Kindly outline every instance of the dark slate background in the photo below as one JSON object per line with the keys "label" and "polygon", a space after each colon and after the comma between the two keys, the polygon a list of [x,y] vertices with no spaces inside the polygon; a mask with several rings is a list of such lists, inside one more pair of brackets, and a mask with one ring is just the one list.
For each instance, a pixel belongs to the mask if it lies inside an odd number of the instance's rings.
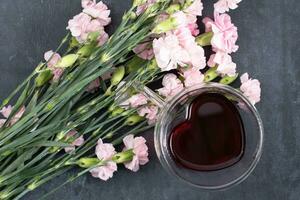
{"label": "dark slate background", "polygon": [[[299,199],[300,193],[300,81],[300,26],[299,22],[300,14],[300,0],[243,0],[239,8],[231,13],[234,23],[238,26],[240,37],[239,41],[240,49],[234,56],[240,72],[248,72],[262,81],[262,102],[257,105],[265,124],[265,137],[264,152],[261,160],[254,172],[245,182],[227,191],[217,192],[200,191],[185,185],[171,177],[162,169],[156,157],[153,149],[151,133],[148,133],[149,143],[151,147],[150,163],[136,174],[121,168],[110,181],[104,182],[95,179],[88,175],[64,187],[49,198],[53,200],[98,200],[102,199],[121,200],[200,200],[251,200],[255,199],[262,200],[295,200]],[[65,29],[68,19],[80,11],[80,0],[0,0],[0,99],[6,97],[18,83],[26,77],[37,63],[42,59],[43,53],[47,50],[56,48],[60,40],[66,33]],[[106,0],[112,11],[113,24],[110,28],[111,31],[118,23],[121,15],[129,5],[130,0]],[[49,183],[24,198],[28,200],[38,200],[40,196],[53,188],[67,178],[67,174]],[[211,0],[204,0],[206,4]],[[212,3],[208,3],[211,10]]]}

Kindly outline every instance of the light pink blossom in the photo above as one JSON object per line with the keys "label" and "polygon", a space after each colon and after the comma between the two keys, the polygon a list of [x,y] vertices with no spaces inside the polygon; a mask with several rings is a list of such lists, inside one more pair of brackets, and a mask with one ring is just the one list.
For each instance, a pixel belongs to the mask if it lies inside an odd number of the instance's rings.
{"label": "light pink blossom", "polygon": [[69,20],[68,24],[67,29],[71,31],[72,36],[76,38],[78,42],[83,43],[87,40],[88,35],[87,28],[89,25],[92,19],[90,15],[83,13],[81,13],[73,17],[73,19]]}
{"label": "light pink blossom", "polygon": [[104,166],[100,166],[92,169],[90,171],[91,175],[96,178],[99,178],[104,181],[107,181],[108,179],[113,177],[113,174],[116,170],[117,172],[117,164],[115,162],[111,161],[108,161]]}
{"label": "light pink blossom", "polygon": [[241,2],[243,0],[219,0],[218,2],[214,4],[214,8],[216,12],[220,13],[224,13],[229,11],[229,9],[235,9],[239,6],[237,4]]}
{"label": "light pink blossom", "polygon": [[101,180],[107,181],[108,179],[113,177],[113,174],[116,170],[117,172],[117,165],[115,162],[111,161],[111,159],[116,153],[115,149],[112,144],[108,143],[102,143],[104,142],[100,139],[99,138],[96,148],[96,152],[95,152],[99,160],[103,161],[107,161],[106,162],[103,166],[99,166],[90,170],[90,174],[91,173],[93,177],[103,179]]}
{"label": "light pink blossom", "polygon": [[182,82],[178,79],[176,75],[170,73],[165,75],[162,82],[163,88],[161,88],[157,90],[159,94],[167,98],[167,100],[171,100],[170,99],[181,91],[182,91],[184,87],[183,86]]}
{"label": "light pink blossom", "polygon": [[236,63],[232,62],[225,64],[220,64],[217,69],[217,72],[223,76],[227,75],[232,77],[236,75]]}
{"label": "light pink blossom", "polygon": [[[13,109],[14,108],[10,105],[6,106],[8,107],[3,107],[0,111],[1,115],[2,114],[5,119],[0,119],[0,127],[2,127],[9,117]],[[10,126],[14,124],[18,121],[19,121],[21,117],[22,117],[25,112],[25,106],[22,106],[18,112],[13,116],[8,124]]]}
{"label": "light pink blossom", "polygon": [[9,104],[6,108],[5,105],[0,111],[1,114],[6,118],[8,118],[12,111],[13,107],[10,105]]}
{"label": "light pink blossom", "polygon": [[51,49],[50,51],[48,51],[44,54],[44,58],[47,63],[48,68],[52,71],[54,81],[58,81],[63,74],[64,70],[63,68],[57,68],[56,66],[61,59],[61,57],[58,53],[54,53]]}
{"label": "light pink blossom", "polygon": [[177,36],[179,43],[185,50],[188,54],[188,61],[186,61],[186,63],[191,65],[196,68],[201,69],[205,68],[206,64],[206,61],[204,49],[195,42],[195,38],[192,34],[190,30],[186,27],[181,27],[183,28],[179,28],[173,31],[176,36]]}
{"label": "light pink blossom", "polygon": [[197,16],[202,16],[203,4],[201,1],[202,0],[194,0],[192,4],[187,8],[184,11],[189,14],[191,14]]}
{"label": "light pink blossom", "polygon": [[214,20],[215,21],[213,21],[208,18],[206,18],[202,21],[204,22],[206,27],[206,31],[212,30],[213,34],[213,36],[211,42],[214,51],[221,51],[229,54],[238,50],[238,46],[235,44],[238,38],[237,28],[231,21],[231,17],[227,14],[221,14],[215,13]]}
{"label": "light pink blossom", "polygon": [[[191,22],[191,18],[189,18],[187,14],[182,11],[179,11],[175,13],[170,16],[176,20],[177,29],[178,28],[185,27],[189,26],[187,25],[194,21],[193,19]],[[192,14],[192,19],[196,18],[193,15]]]}
{"label": "light pink blossom", "polygon": [[133,49],[134,53],[135,53],[141,58],[145,60],[151,60],[154,56],[153,48],[152,47],[151,42],[144,42],[138,45]]}
{"label": "light pink blossom", "polygon": [[135,137],[135,139],[133,135],[129,135],[125,137],[124,136],[123,142],[125,146],[124,149],[124,151],[132,149],[134,154],[132,161],[125,163],[124,164],[126,168],[135,172],[139,170],[139,166],[141,165],[145,165],[149,161],[148,156],[148,148],[146,144],[146,140],[142,137]]}
{"label": "light pink blossom", "polygon": [[47,66],[51,69],[51,68],[55,68],[57,64],[61,59],[61,57],[58,53],[54,53],[51,49],[50,51],[48,51],[44,54],[44,58],[47,62]]}
{"label": "light pink blossom", "polygon": [[103,45],[107,40],[108,39],[108,35],[107,34],[104,30],[104,28],[101,22],[97,19],[93,19],[88,15],[84,13],[80,13],[79,15],[74,16],[74,18],[70,20],[69,20],[67,29],[71,31],[72,36],[76,38],[79,43],[83,43],[87,41],[89,34],[94,32],[98,32],[100,35],[98,38],[99,46]]}
{"label": "light pink blossom", "polygon": [[241,79],[241,84],[242,82],[240,89],[243,93],[250,101],[253,105],[260,101],[261,94],[261,90],[260,83],[257,79],[250,79],[248,73],[246,73],[242,75],[240,79]]}
{"label": "light pink blossom", "polygon": [[111,22],[111,18],[109,17],[110,13],[110,10],[108,10],[108,7],[101,1],[97,3],[96,2],[96,1],[91,2],[91,1],[89,2],[85,0],[82,3],[83,8],[83,13],[87,14],[96,19],[102,26],[106,26],[107,25]]}
{"label": "light pink blossom", "polygon": [[142,105],[148,104],[147,103],[148,99],[142,94],[137,94],[132,96],[128,99],[128,101],[129,103],[132,108],[136,108]]}
{"label": "light pink blossom", "polygon": [[82,8],[86,8],[92,6],[94,6],[96,4],[96,0],[82,0],[81,2]]}
{"label": "light pink blossom", "polygon": [[217,65],[217,72],[221,74],[222,75],[235,76],[236,74],[236,65],[232,60],[231,56],[223,52],[217,52],[216,54],[212,54],[210,58],[207,63],[209,65],[207,66],[213,67]]}
{"label": "light pink blossom", "polygon": [[185,87],[191,87],[199,84],[203,84],[204,80],[204,75],[196,68],[190,67],[190,68],[182,70],[182,74],[185,80],[184,79],[184,83]]}
{"label": "light pink blossom", "polygon": [[[77,138],[71,143],[70,147],[65,147],[64,149],[66,153],[70,153],[70,152],[75,150],[76,147],[80,146],[84,143],[84,139],[83,136],[81,136]],[[66,136],[66,138],[67,140],[71,138],[75,138],[74,137],[77,133],[77,131],[73,130],[69,132],[68,132]]]}
{"label": "light pink blossom", "polygon": [[166,37],[162,37],[153,41],[153,48],[155,57],[159,68],[163,71],[168,71],[174,69],[176,69],[178,65],[183,66],[185,66],[189,61],[190,60],[188,52],[181,46],[180,46],[178,38],[174,35],[169,33]]}
{"label": "light pink blossom", "polygon": [[158,113],[158,107],[153,105],[149,106],[145,106],[138,110],[138,114],[143,117],[144,117],[148,120],[148,124],[151,124],[149,125],[155,124],[157,119]]}

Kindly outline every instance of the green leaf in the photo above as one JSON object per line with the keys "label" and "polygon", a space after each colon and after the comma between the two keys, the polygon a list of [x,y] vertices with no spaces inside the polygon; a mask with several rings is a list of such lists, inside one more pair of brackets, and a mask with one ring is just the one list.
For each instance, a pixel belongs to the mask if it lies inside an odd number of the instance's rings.
{"label": "green leaf", "polygon": [[70,147],[71,145],[71,144],[63,142],[55,141],[38,141],[40,142],[35,142],[29,145],[28,147]]}

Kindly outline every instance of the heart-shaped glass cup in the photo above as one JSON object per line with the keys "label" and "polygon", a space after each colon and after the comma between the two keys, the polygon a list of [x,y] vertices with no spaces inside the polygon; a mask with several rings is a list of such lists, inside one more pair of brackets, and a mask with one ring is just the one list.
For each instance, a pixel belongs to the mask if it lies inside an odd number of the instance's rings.
{"label": "heart-shaped glass cup", "polygon": [[[222,190],[238,184],[247,178],[254,169],[258,162],[261,156],[263,143],[263,125],[259,114],[254,105],[239,91],[229,86],[216,83],[207,83],[188,88],[180,92],[169,102],[165,102],[154,92],[150,89],[139,84],[134,87],[144,94],[147,98],[160,107],[160,111],[155,128],[154,136],[156,153],[163,167],[174,176],[188,183],[201,189],[212,190]],[[194,99],[204,93],[216,93],[228,98],[236,108],[242,120],[244,128],[244,138],[245,142],[243,155],[237,163],[223,169],[212,171],[199,171],[186,168],[176,163],[170,147],[170,137],[173,129],[187,119],[189,106]]]}

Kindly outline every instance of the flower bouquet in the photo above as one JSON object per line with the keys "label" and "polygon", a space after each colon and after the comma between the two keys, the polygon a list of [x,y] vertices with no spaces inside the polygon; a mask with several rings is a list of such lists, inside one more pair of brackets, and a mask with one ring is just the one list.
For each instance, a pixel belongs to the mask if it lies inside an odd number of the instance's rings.
{"label": "flower bouquet", "polygon": [[[68,179],[65,184],[89,172],[94,177],[105,181],[112,177],[120,164],[135,172],[139,170],[140,165],[145,165],[148,161],[148,149],[145,138],[137,135],[154,126],[159,112],[159,106],[143,93],[143,87],[157,81],[163,86],[155,90],[159,96],[169,102],[176,94],[185,88],[213,81],[223,84],[231,84],[238,78],[236,66],[230,55],[238,50],[236,43],[238,36],[237,30],[227,12],[231,9],[235,9],[241,0],[219,0],[214,4],[215,10],[213,19],[206,17],[202,19],[206,31],[199,30],[198,26],[203,8],[202,0],[134,0],[131,8],[123,15],[121,23],[110,37],[105,31],[105,27],[111,22],[110,11],[104,3],[90,0],[82,0],[82,12],[71,19],[67,27],[68,32],[55,52],[51,50],[45,53],[44,59],[27,78],[3,101],[0,109],[3,117],[0,121],[0,199],[20,199],[26,194],[52,179],[75,167],[81,169],[78,173]],[[260,100],[260,84],[258,80],[249,78],[247,73],[241,76],[241,91],[254,104]],[[214,53],[208,56],[204,51],[210,48]],[[122,143],[121,150],[117,151],[115,147]]]}

